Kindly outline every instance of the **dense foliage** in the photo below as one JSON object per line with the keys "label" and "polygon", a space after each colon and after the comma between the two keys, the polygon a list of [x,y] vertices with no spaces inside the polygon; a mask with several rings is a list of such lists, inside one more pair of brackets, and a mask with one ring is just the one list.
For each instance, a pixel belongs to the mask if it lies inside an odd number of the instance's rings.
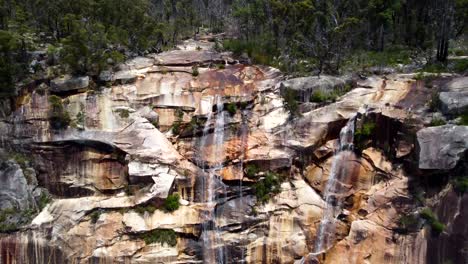
{"label": "dense foliage", "polygon": [[[37,65],[31,63],[33,51],[47,51],[49,65],[60,65],[47,73],[47,78],[67,73],[98,75],[101,70],[115,65],[130,56],[161,51],[172,46],[182,39],[193,35],[208,27],[213,33],[224,31],[233,37],[224,42],[224,47],[240,55],[245,53],[256,63],[275,65],[289,72],[338,72],[343,65],[359,63],[363,60],[371,60],[370,65],[386,61],[391,64],[408,62],[412,51],[416,51],[442,62],[446,62],[452,40],[466,33],[468,0],[392,0],[388,1],[376,0],[236,0],[229,1],[217,0],[208,1],[198,0],[79,0],[75,1],[61,0],[0,0],[0,97],[14,95],[14,84],[36,70]],[[459,55],[466,54],[466,49],[452,51]],[[466,60],[456,67],[466,67]],[[193,69],[193,74],[198,75],[198,69]],[[222,49],[218,42],[217,49]]]}
{"label": "dense foliage", "polygon": [[277,64],[289,70],[300,70],[305,66],[302,59],[309,59],[319,72],[337,72],[346,61],[346,57],[364,50],[367,56],[396,63],[404,62],[409,56],[398,56],[408,49],[429,53],[428,56],[443,62],[447,60],[450,40],[463,34],[466,30],[468,9],[468,0],[432,0],[428,1],[414,0],[392,0],[388,1],[378,0],[288,0],[284,1],[272,0],[239,0],[234,3],[233,15],[236,19],[241,38],[234,46],[231,40],[227,45],[237,52],[244,51],[260,62],[272,61],[264,57],[277,56]]}
{"label": "dense foliage", "polygon": [[63,0],[0,0],[0,96],[9,96],[14,94],[14,83],[32,71],[28,62],[33,59],[30,51],[46,50],[50,58],[47,62],[52,65],[59,63],[61,67],[51,75],[58,75],[66,72],[96,75],[105,68],[115,65],[127,57],[150,52],[158,52],[172,46],[183,38],[191,36],[202,26],[221,29],[223,23],[214,21],[214,18],[224,16],[222,9],[216,7],[220,1],[164,0],[79,0],[75,1]]}

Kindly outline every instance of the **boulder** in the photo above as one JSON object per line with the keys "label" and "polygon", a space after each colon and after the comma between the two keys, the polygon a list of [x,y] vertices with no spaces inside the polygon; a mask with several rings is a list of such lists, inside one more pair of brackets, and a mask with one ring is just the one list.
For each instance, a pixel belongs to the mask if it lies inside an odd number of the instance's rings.
{"label": "boulder", "polygon": [[134,83],[138,79],[138,75],[131,71],[123,70],[115,73],[112,79],[112,80],[118,82],[116,83],[123,84]]}
{"label": "boulder", "polygon": [[54,92],[66,92],[84,89],[88,87],[89,85],[89,76],[75,77],[69,75],[65,75],[65,76],[57,78],[51,81],[51,91]]}
{"label": "boulder", "polygon": [[417,138],[420,150],[419,153],[419,169],[432,169],[447,170],[452,169],[455,167],[466,151],[468,147],[468,126],[444,125],[446,126],[431,127],[422,129],[417,132]]}
{"label": "boulder", "polygon": [[457,78],[448,83],[443,89],[439,96],[441,104],[441,109],[444,114],[452,115],[456,115],[468,110],[468,77],[460,77],[462,78]]}
{"label": "boulder", "polygon": [[320,76],[316,76],[296,78],[285,81],[281,84],[281,90],[289,89],[293,89],[296,93],[297,99],[303,102],[309,102],[311,96],[314,91],[319,90],[323,92],[329,92],[335,89],[343,89],[347,82],[345,79],[337,77],[331,76],[324,75]]}
{"label": "boulder", "polygon": [[120,70],[137,70],[150,67],[154,65],[154,61],[155,62],[153,58],[141,57],[137,57],[128,61],[123,64],[119,65]]}
{"label": "boulder", "polygon": [[12,160],[1,162],[0,167],[0,184],[2,187],[0,190],[0,210],[13,208],[21,210],[30,207],[33,203],[32,195],[29,191],[27,181],[22,169],[16,162]]}

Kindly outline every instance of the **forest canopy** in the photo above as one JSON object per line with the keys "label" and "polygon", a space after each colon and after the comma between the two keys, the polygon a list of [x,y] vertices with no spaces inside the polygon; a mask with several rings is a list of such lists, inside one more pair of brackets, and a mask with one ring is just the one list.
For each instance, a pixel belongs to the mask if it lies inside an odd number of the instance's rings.
{"label": "forest canopy", "polygon": [[49,59],[48,63],[54,66],[59,60],[62,65],[46,76],[65,73],[97,75],[101,71],[119,63],[128,57],[160,52],[172,47],[182,39],[195,36],[203,28],[215,33],[226,32],[229,37],[223,44],[224,48],[239,54],[247,54],[255,63],[268,64],[280,67],[284,71],[311,71],[337,73],[354,55],[359,54],[393,62],[405,62],[413,51],[426,56],[429,62],[446,63],[450,52],[456,52],[456,47],[451,46],[452,42],[465,36],[468,18],[468,0],[240,0],[55,0],[0,0],[0,94],[10,94],[14,83],[31,72],[31,54],[39,50],[46,50]]}

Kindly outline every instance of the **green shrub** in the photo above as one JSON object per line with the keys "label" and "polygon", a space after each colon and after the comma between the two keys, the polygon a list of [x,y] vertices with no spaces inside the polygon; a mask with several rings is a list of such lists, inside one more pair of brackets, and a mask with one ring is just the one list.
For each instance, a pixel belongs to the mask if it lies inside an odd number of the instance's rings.
{"label": "green shrub", "polygon": [[299,111],[298,110],[299,105],[296,99],[297,97],[297,92],[294,90],[287,88],[286,88],[284,92],[282,94],[284,100],[284,104],[285,108],[292,116],[296,116],[300,115]]}
{"label": "green shrub", "polygon": [[77,113],[75,119],[76,119],[76,123],[79,125],[84,126],[85,122],[85,116],[84,112],[81,111]]}
{"label": "green shrub", "polygon": [[101,214],[102,213],[98,210],[94,211],[90,214],[90,216],[91,222],[94,224],[96,224]]}
{"label": "green shrub", "polygon": [[10,232],[18,229],[18,225],[9,221],[10,216],[12,216],[18,213],[17,209],[13,208],[8,208],[6,209],[0,210],[0,233],[6,232]]}
{"label": "green shrub", "polygon": [[432,230],[435,234],[439,234],[443,232],[445,228],[445,225],[442,223],[438,221],[435,221],[431,223],[431,226]]}
{"label": "green shrub", "polygon": [[256,178],[256,174],[259,173],[259,168],[254,164],[250,164],[246,166],[245,172],[247,177],[252,179],[255,178]]}
{"label": "green shrub", "polygon": [[429,103],[429,109],[431,112],[435,112],[440,108],[441,102],[439,97],[439,93],[437,92],[433,92],[431,96],[431,99]]}
{"label": "green shrub", "polygon": [[419,223],[419,219],[413,215],[409,214],[411,215],[402,215],[398,222],[398,225],[401,230],[401,231],[405,232],[405,233],[409,231],[409,230],[416,229]]}
{"label": "green shrub", "polygon": [[432,210],[428,208],[424,208],[420,213],[421,218],[425,219],[430,225],[432,230],[434,234],[440,234],[445,229],[445,225],[443,223],[439,222],[436,216],[432,211]]}
{"label": "green shrub", "polygon": [[227,104],[226,110],[228,111],[231,116],[234,116],[236,114],[237,110],[237,105],[234,103],[231,103]]}
{"label": "green shrub", "polygon": [[468,69],[468,59],[459,59],[461,60],[456,60],[453,66],[453,70],[458,73],[465,73]]}
{"label": "green shrub", "polygon": [[179,194],[175,193],[177,194],[172,194],[168,196],[164,202],[164,210],[168,212],[172,212],[177,210],[179,207],[180,206],[179,201],[180,197]]}
{"label": "green shrub", "polygon": [[146,211],[147,212],[150,214],[153,214],[157,209],[156,207],[150,204],[146,205],[141,205],[134,208],[135,211],[139,214],[144,215]]}
{"label": "green shrub", "polygon": [[255,194],[259,203],[266,203],[272,196],[281,192],[281,184],[282,180],[280,175],[272,172],[267,172],[264,178],[259,181],[256,183],[254,185]]}
{"label": "green shrub", "polygon": [[459,49],[457,50],[455,50],[454,53],[456,56],[464,56],[465,54],[465,50]]}
{"label": "green shrub", "polygon": [[192,67],[192,76],[195,77],[199,76],[199,70],[197,65],[196,65]]}
{"label": "green shrub", "polygon": [[433,118],[431,121],[431,122],[429,126],[433,127],[436,126],[441,126],[446,124],[445,120],[435,117],[437,118]]}
{"label": "green shrub", "polygon": [[310,101],[313,102],[318,103],[325,102],[329,100],[329,95],[324,92],[320,90],[316,90],[311,94]]}
{"label": "green shrub", "polygon": [[459,125],[468,126],[468,110],[464,111],[460,116],[460,120]]}
{"label": "green shrub", "polygon": [[128,118],[130,115],[130,114],[129,110],[125,109],[118,109],[117,111],[120,117],[124,119]]}
{"label": "green shrub", "polygon": [[26,155],[17,152],[10,155],[10,158],[15,160],[18,165],[23,169],[25,169],[30,161],[28,157]]}
{"label": "green shrub", "polygon": [[181,132],[181,122],[179,121],[175,121],[172,126],[172,131],[174,135],[179,135]]}
{"label": "green shrub", "polygon": [[426,64],[421,71],[425,72],[434,73],[438,73],[447,72],[447,68],[445,64],[441,63],[428,63],[430,64]]}
{"label": "green shrub", "polygon": [[51,202],[52,200],[50,196],[44,192],[42,192],[39,198],[38,202],[38,206],[41,211],[45,208],[47,204]]}
{"label": "green shrub", "polygon": [[50,108],[49,116],[49,120],[50,124],[53,129],[62,129],[66,128],[70,125],[71,119],[67,111],[65,110],[60,97],[53,95],[52,94],[49,98]]}
{"label": "green shrub", "polygon": [[354,138],[354,143],[356,147],[356,148],[361,150],[365,148],[366,140],[367,140],[373,135],[376,128],[376,124],[373,122],[369,120],[368,120],[363,123],[361,127],[357,127],[355,131]]}
{"label": "green shrub", "polygon": [[278,51],[275,46],[273,42],[266,39],[252,41],[248,41],[235,39],[223,40],[223,47],[227,50],[232,51],[235,56],[239,56],[245,53],[251,58],[253,63],[265,65],[276,66],[275,58],[278,54]]}
{"label": "green shrub", "polygon": [[158,229],[142,234],[142,239],[144,240],[147,245],[155,243],[160,243],[161,245],[166,244],[173,247],[177,245],[177,235],[175,231],[171,229]]}
{"label": "green shrub", "polygon": [[468,177],[466,176],[462,176],[454,179],[453,184],[455,190],[460,193],[463,194],[468,190]]}

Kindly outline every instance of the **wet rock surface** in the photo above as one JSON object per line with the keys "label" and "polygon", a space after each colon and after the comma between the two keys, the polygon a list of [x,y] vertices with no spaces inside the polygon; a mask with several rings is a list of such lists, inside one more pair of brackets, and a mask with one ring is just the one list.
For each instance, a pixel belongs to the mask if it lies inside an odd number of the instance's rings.
{"label": "wet rock surface", "polygon": [[[396,74],[388,70],[385,77],[375,76],[357,79],[323,76],[286,80],[280,71],[270,67],[240,64],[228,53],[214,52],[212,42],[202,39],[187,41],[178,46],[179,50],[133,59],[120,65],[118,71],[102,73],[98,80],[110,86],[94,91],[81,90],[88,85],[55,81],[50,91],[32,92],[23,98],[16,108],[4,112],[0,125],[1,147],[28,155],[27,167],[20,166],[17,161],[3,158],[0,168],[0,209],[17,208],[19,216],[32,207],[36,210],[12,230],[0,235],[0,263],[202,263],[383,263],[434,263],[432,259],[463,260],[466,197],[453,179],[446,180],[447,189],[428,190],[426,202],[419,192],[417,182],[432,176],[444,181],[447,175],[462,172],[466,163],[467,127],[451,125],[425,128],[432,90],[409,74]],[[285,86],[297,91],[299,101],[308,102],[313,91],[345,90],[335,100],[314,105],[301,102],[301,116],[292,116],[286,108],[282,93]],[[62,105],[72,121],[65,129],[55,129],[50,126],[50,92],[60,91]],[[411,215],[417,217],[423,206],[432,208],[447,229],[438,237],[432,236],[426,220],[405,218]],[[446,92],[463,92],[465,81],[461,78],[448,83]],[[52,199],[40,199],[42,192],[52,194]],[[458,204],[454,210],[445,209],[448,204]],[[8,213],[7,221],[19,220]]]}

